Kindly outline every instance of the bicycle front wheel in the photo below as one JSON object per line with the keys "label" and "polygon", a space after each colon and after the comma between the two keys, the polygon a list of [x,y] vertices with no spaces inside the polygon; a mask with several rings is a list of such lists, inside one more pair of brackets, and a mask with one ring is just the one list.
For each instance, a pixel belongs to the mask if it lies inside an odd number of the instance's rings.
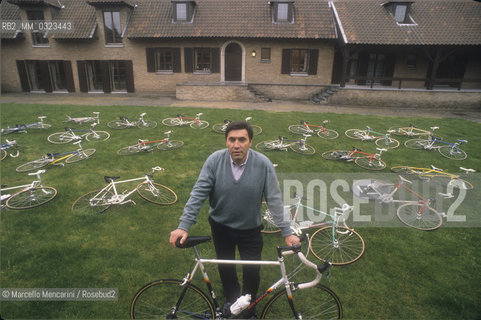
{"label": "bicycle front wheel", "polygon": [[322,129],[318,131],[317,130],[317,135],[322,138],[331,140],[335,139],[340,136],[339,135],[337,131],[330,129]]}
{"label": "bicycle front wheel", "polygon": [[109,139],[110,138],[110,134],[108,132],[104,131],[94,131],[96,132],[92,132],[86,135],[86,137],[85,137],[87,141],[105,141]]}
{"label": "bicycle front wheel", "polygon": [[107,126],[112,129],[117,129],[115,130],[124,129],[128,127],[128,126],[124,121],[120,120],[112,120],[107,123]]}
{"label": "bicycle front wheel", "polygon": [[47,138],[48,141],[55,144],[63,144],[68,143],[74,140],[72,134],[65,132],[58,132],[50,135]]}
{"label": "bicycle front wheel", "polygon": [[405,141],[404,145],[408,148],[413,149],[424,149],[430,142],[429,140],[421,139],[411,139],[406,141]]}
{"label": "bicycle front wheel", "polygon": [[367,135],[367,133],[365,130],[355,129],[349,129],[345,131],[345,135],[350,138],[359,140],[363,138],[363,137]]}
{"label": "bicycle front wheel", "polygon": [[407,203],[400,206],[397,211],[397,215],[401,222],[408,226],[419,230],[428,231],[434,230],[439,228],[442,224],[442,217],[437,211],[430,207],[426,205],[419,203]]}
{"label": "bicycle front wheel", "polygon": [[277,225],[276,225],[265,201],[263,201],[262,204],[262,218],[263,228],[261,232],[269,234],[273,233],[277,233],[281,231],[280,230]]}
{"label": "bicycle front wheel", "polygon": [[18,192],[9,198],[5,203],[8,208],[13,209],[26,209],[36,207],[44,204],[52,200],[56,196],[57,192],[56,188],[50,187],[38,187]]}
{"label": "bicycle front wheel", "polygon": [[448,184],[449,185],[450,185],[461,190],[470,190],[474,188],[473,184],[463,179],[457,178],[453,179],[451,179]]}
{"label": "bicycle front wheel", "polygon": [[132,146],[130,146],[124,147],[118,150],[117,153],[119,155],[131,155],[139,153],[142,150],[136,145]]}
{"label": "bicycle front wheel", "polygon": [[279,150],[281,149],[276,148],[276,145],[280,143],[279,142],[278,140],[274,140],[272,141],[266,141],[260,142],[257,144],[256,144],[255,148],[261,151],[266,151]]}
{"label": "bicycle front wheel", "polygon": [[66,163],[72,163],[87,159],[88,158],[96,152],[96,149],[90,148],[92,149],[83,149],[80,151],[79,151],[65,160]]}
{"label": "bicycle front wheel", "polygon": [[381,148],[387,148],[392,149],[397,148],[400,144],[398,140],[391,138],[382,138],[384,137],[377,139],[375,142],[375,144]]}
{"label": "bicycle front wheel", "polygon": [[6,150],[2,149],[1,150],[1,159],[0,160],[3,160],[7,155],[7,154]]}
{"label": "bicycle front wheel", "polygon": [[184,142],[179,140],[170,140],[166,143],[161,143],[157,145],[157,147],[158,149],[163,151],[168,150],[172,150],[181,148],[184,144]]}
{"label": "bicycle front wheel", "polygon": [[290,125],[288,128],[289,131],[295,134],[299,134],[301,135],[306,134],[313,133],[313,130],[308,129],[306,126],[297,124],[295,125]]}
{"label": "bicycle front wheel", "polygon": [[99,214],[107,210],[111,205],[108,200],[111,199],[114,194],[109,191],[105,191],[100,194],[101,190],[97,190],[88,193],[80,197],[73,203],[72,208],[72,212],[79,214],[88,215]]}
{"label": "bicycle front wheel", "polygon": [[334,150],[332,151],[327,151],[321,154],[321,155],[324,159],[331,160],[339,160],[344,159],[349,156],[350,151],[340,150]]}
{"label": "bicycle front wheel", "polygon": [[161,279],[149,283],[140,289],[135,295],[131,303],[130,310],[131,319],[190,319],[194,318],[199,319],[215,319],[214,307],[204,292],[192,284],[183,285],[184,281],[171,279]]}
{"label": "bicycle front wheel", "polygon": [[[292,301],[296,312],[300,319],[342,319],[342,306],[340,300],[332,290],[322,285],[319,284],[314,287],[298,290],[292,293]],[[287,291],[284,289],[276,293],[267,303],[263,310],[260,319],[289,319],[294,317],[293,312],[290,306],[289,299],[287,295]]]}
{"label": "bicycle front wheel", "polygon": [[212,129],[214,132],[222,134],[225,133],[226,127],[227,127],[226,124],[222,123],[217,123],[212,126]]}
{"label": "bicycle front wheel", "polygon": [[157,127],[157,122],[153,120],[142,120],[137,123],[137,127],[140,128],[148,129],[152,129]]}
{"label": "bicycle front wheel", "polygon": [[255,125],[251,125],[252,131],[253,129],[253,134],[256,135],[258,135],[262,133],[262,128],[259,126]]}
{"label": "bicycle front wheel", "polygon": [[45,166],[49,163],[49,161],[45,159],[38,159],[40,160],[35,160],[24,164],[17,167],[16,170],[18,172],[24,172],[33,170],[44,167]]}
{"label": "bicycle front wheel", "polygon": [[415,173],[411,167],[405,166],[396,166],[391,168],[391,171],[395,173],[406,174],[415,174]]}
{"label": "bicycle front wheel", "polygon": [[350,264],[358,260],[363,254],[365,250],[365,244],[363,238],[355,231],[349,228],[339,226],[334,228],[331,226],[326,226],[316,231],[312,236],[309,243],[310,248],[315,257],[322,261],[328,261],[335,265],[345,265]]}
{"label": "bicycle front wheel", "polygon": [[467,154],[461,149],[458,147],[459,148],[454,148],[451,146],[445,145],[447,146],[441,146],[438,150],[441,155],[447,158],[448,158],[456,160],[463,160],[467,158]]}
{"label": "bicycle front wheel", "polygon": [[357,158],[355,161],[356,164],[361,167],[365,169],[372,170],[380,170],[385,169],[386,165],[383,160],[375,159],[376,158],[371,159],[368,157],[364,157],[362,158]]}
{"label": "bicycle front wheel", "polygon": [[51,125],[50,124],[42,123],[37,123],[29,125],[28,124],[28,129],[47,129],[51,127]]}
{"label": "bicycle front wheel", "polygon": [[314,147],[311,146],[306,144],[301,145],[300,143],[296,142],[292,143],[289,146],[293,151],[301,154],[312,155],[316,152],[315,151]]}
{"label": "bicycle front wheel", "polygon": [[142,198],[150,202],[160,205],[169,205],[174,203],[177,201],[177,197],[176,193],[169,188],[160,184],[152,182],[147,181],[147,182],[142,183],[137,186],[137,191]]}
{"label": "bicycle front wheel", "polygon": [[190,123],[190,127],[194,129],[204,129],[208,127],[209,125],[210,124],[206,121],[204,120],[197,120],[199,121],[194,121]]}
{"label": "bicycle front wheel", "polygon": [[180,120],[177,118],[167,118],[162,120],[162,123],[167,126],[180,126],[181,124]]}

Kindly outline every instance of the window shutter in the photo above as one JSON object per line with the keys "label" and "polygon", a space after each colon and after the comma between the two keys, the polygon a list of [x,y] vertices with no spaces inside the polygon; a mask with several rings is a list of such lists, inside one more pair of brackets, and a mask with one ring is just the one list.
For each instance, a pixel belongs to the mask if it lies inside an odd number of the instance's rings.
{"label": "window shutter", "polygon": [[181,71],[181,52],[180,48],[174,48],[172,49],[173,59],[173,72],[176,73],[180,73]]}
{"label": "window shutter", "polygon": [[293,21],[294,10],[294,6],[293,3],[289,3],[288,6],[288,21],[292,23]]}
{"label": "window shutter", "polygon": [[155,72],[155,48],[146,48],[147,69],[147,72]]}
{"label": "window shutter", "polygon": [[218,48],[211,48],[211,59],[212,63],[211,70],[212,73],[219,73],[220,71],[220,49]]}
{"label": "window shutter", "polygon": [[308,74],[311,75],[315,75],[317,74],[318,60],[319,53],[318,49],[313,49],[309,50],[309,59]]}
{"label": "window shutter", "polygon": [[86,62],[84,61],[77,61],[77,69],[79,80],[79,86],[80,92],[88,92],[87,72],[86,71]]}
{"label": "window shutter", "polygon": [[75,92],[75,87],[72,69],[71,62],[70,60],[69,60],[61,62],[63,63],[63,64],[65,75],[66,83],[68,92]]}
{"label": "window shutter", "polygon": [[53,90],[50,75],[48,63],[48,61],[39,61],[40,66],[41,78],[44,86],[44,90],[47,92],[51,93]]}
{"label": "window shutter", "polygon": [[[358,65],[357,76],[366,77],[367,75],[367,71],[369,63],[369,53],[359,53]],[[356,84],[360,85],[364,85],[366,84],[366,80],[364,79],[360,80],[357,80]]]}
{"label": "window shutter", "polygon": [[126,60],[122,62],[126,63],[125,64],[126,76],[126,86],[127,92],[135,92],[134,79],[133,68],[133,64],[131,60]]}
{"label": "window shutter", "polygon": [[282,49],[282,59],[281,74],[290,74],[290,68],[291,50],[289,49]]}
{"label": "window shutter", "polygon": [[110,78],[109,65],[109,61],[107,60],[101,60],[103,61],[99,61],[100,65],[102,79],[103,91],[106,93],[111,93],[111,85]]}
{"label": "window shutter", "polygon": [[17,60],[16,62],[20,80],[22,91],[27,92],[31,91],[30,90],[29,81],[28,83],[28,78],[25,65],[25,61],[23,60]]}
{"label": "window shutter", "polygon": [[193,48],[184,48],[184,68],[186,73],[192,73],[193,71]]}

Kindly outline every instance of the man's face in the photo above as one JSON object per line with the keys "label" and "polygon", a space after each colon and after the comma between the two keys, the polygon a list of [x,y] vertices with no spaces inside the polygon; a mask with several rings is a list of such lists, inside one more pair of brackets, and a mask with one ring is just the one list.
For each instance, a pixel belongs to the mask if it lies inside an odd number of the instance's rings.
{"label": "man's face", "polygon": [[252,144],[252,140],[249,139],[248,133],[246,129],[242,129],[238,130],[231,130],[228,134],[226,141],[226,145],[233,161],[237,164],[242,164],[245,160],[247,156],[248,151]]}

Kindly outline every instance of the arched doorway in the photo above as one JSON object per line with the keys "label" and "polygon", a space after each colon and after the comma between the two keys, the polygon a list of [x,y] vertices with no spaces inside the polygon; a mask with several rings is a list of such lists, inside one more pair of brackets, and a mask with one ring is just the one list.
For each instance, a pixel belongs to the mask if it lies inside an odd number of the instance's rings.
{"label": "arched doorway", "polygon": [[242,81],[242,49],[240,45],[234,42],[227,44],[225,51],[225,81]]}

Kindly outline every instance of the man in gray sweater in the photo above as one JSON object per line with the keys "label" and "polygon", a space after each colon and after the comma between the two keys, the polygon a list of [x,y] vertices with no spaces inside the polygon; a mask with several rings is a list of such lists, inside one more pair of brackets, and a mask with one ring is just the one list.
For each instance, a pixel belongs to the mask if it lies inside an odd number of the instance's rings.
{"label": "man in gray sweater", "polygon": [[[208,157],[202,169],[181,217],[178,228],[170,233],[170,242],[175,248],[175,243],[179,237],[182,244],[187,237],[189,228],[196,222],[197,216],[205,200],[209,198],[209,217],[216,254],[218,259],[235,259],[236,245],[242,260],[261,260],[261,253],[263,244],[262,235],[262,220],[261,209],[263,197],[265,197],[268,207],[288,246],[299,244],[299,238],[292,234],[290,228],[290,215],[285,212],[279,186],[273,165],[267,157],[260,153],[250,149],[252,145],[253,134],[252,129],[246,121],[231,122],[226,129],[226,148],[215,152]],[[227,304],[235,302],[241,294],[235,265],[220,265],[218,267]],[[251,266],[243,265],[243,282],[242,295],[249,294],[255,300],[260,281],[260,266]]]}

